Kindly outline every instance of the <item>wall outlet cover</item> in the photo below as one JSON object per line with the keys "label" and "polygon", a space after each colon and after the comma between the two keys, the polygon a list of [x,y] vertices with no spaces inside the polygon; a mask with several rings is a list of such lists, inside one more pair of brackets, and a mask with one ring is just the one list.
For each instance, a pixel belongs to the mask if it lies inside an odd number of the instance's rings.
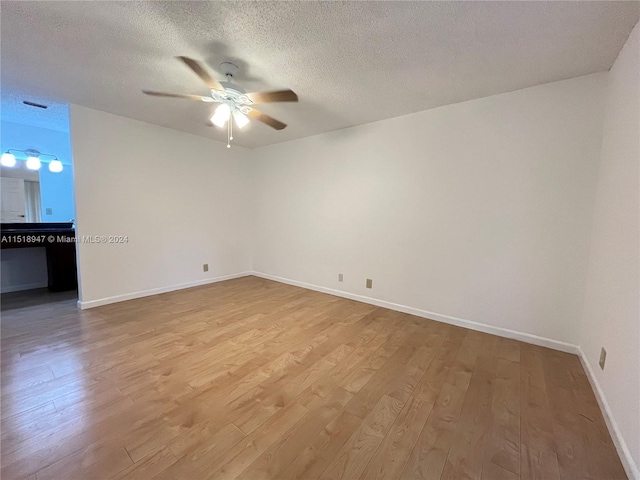
{"label": "wall outlet cover", "polygon": [[209,269],[208,264],[203,264],[203,270],[204,272],[208,272]]}
{"label": "wall outlet cover", "polygon": [[604,347],[603,348],[602,346],[600,355],[599,364],[600,368],[604,370],[604,369],[606,358],[607,353]]}
{"label": "wall outlet cover", "polygon": [[366,282],[366,288],[371,289],[372,287],[372,279],[367,279]]}
{"label": "wall outlet cover", "polygon": [[45,211],[46,215],[52,215],[52,208],[46,208]]}
{"label": "wall outlet cover", "polygon": [[339,282],[343,282],[343,275],[341,272],[338,276],[338,280]]}

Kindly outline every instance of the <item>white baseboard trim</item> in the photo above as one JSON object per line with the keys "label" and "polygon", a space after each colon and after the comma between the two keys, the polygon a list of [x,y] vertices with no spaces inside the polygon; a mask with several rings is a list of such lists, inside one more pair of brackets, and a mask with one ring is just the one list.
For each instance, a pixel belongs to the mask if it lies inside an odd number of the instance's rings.
{"label": "white baseboard trim", "polygon": [[593,370],[582,349],[578,347],[578,355],[594,392],[599,405],[602,412],[609,431],[629,480],[640,480],[640,470],[635,463],[627,445],[622,435],[616,422],[608,402]]}
{"label": "white baseboard trim", "polygon": [[252,275],[263,278],[324,293],[350,299],[433,320],[482,332],[513,339],[540,346],[574,354],[578,354],[579,346],[531,334],[494,326],[415,308],[369,297],[315,285],[254,271]]}
{"label": "white baseboard trim", "polygon": [[242,272],[240,273],[227,275],[175,285],[168,286],[125,294],[88,301],[82,301],[78,300],[77,305],[80,309],[87,309],[134,299],[160,294],[169,292],[223,281],[242,277],[252,275],[252,272]]}
{"label": "white baseboard trim", "polygon": [[13,285],[2,287],[0,293],[8,293],[33,289],[44,288],[48,286],[48,282],[42,282],[27,284],[17,285]]}

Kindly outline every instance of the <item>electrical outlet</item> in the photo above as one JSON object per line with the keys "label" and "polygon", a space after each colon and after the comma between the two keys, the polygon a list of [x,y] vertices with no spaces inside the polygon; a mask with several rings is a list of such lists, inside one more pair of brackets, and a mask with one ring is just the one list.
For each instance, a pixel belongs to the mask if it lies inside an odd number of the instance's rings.
{"label": "electrical outlet", "polygon": [[343,282],[343,275],[341,272],[338,276],[338,280],[339,282]]}
{"label": "electrical outlet", "polygon": [[607,353],[604,347],[603,348],[602,346],[600,355],[599,364],[600,368],[604,370],[606,358]]}
{"label": "electrical outlet", "polygon": [[45,214],[48,215],[52,215],[52,208],[46,208],[45,210]]}
{"label": "electrical outlet", "polygon": [[203,264],[203,270],[204,272],[208,272],[209,269],[208,264]]}
{"label": "electrical outlet", "polygon": [[367,279],[366,282],[366,288],[371,289],[372,287],[372,279]]}

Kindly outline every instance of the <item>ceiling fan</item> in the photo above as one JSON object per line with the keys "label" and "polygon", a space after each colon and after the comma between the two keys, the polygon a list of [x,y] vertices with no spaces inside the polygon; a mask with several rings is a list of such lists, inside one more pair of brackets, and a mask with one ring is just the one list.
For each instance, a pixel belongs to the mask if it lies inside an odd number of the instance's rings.
{"label": "ceiling fan", "polygon": [[222,128],[226,124],[228,137],[227,148],[231,148],[230,142],[233,138],[233,125],[232,116],[238,128],[242,128],[249,123],[249,118],[257,120],[277,130],[283,130],[287,125],[280,121],[255,109],[253,105],[263,103],[290,102],[298,102],[298,96],[290,89],[275,91],[246,93],[244,89],[232,81],[239,68],[235,64],[228,62],[223,62],[220,66],[227,80],[223,82],[218,82],[195,60],[182,56],[176,58],[185,64],[195,73],[199,76],[210,89],[210,96],[204,96],[189,94],[181,94],[167,93],[143,90],[144,94],[154,96],[165,97],[184,98],[209,103],[220,103],[210,120],[212,124]]}

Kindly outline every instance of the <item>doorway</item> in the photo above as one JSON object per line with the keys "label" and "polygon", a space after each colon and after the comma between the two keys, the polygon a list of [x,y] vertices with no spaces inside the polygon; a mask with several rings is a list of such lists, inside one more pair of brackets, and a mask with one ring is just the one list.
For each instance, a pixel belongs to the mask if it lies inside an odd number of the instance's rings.
{"label": "doorway", "polygon": [[75,239],[74,228],[75,211],[73,185],[73,168],[70,143],[68,106],[28,95],[3,92],[0,143],[0,219],[2,230],[2,247],[0,251],[0,290],[3,306],[18,303],[55,301],[58,294],[62,297],[77,296],[77,283],[75,242],[67,239]]}

